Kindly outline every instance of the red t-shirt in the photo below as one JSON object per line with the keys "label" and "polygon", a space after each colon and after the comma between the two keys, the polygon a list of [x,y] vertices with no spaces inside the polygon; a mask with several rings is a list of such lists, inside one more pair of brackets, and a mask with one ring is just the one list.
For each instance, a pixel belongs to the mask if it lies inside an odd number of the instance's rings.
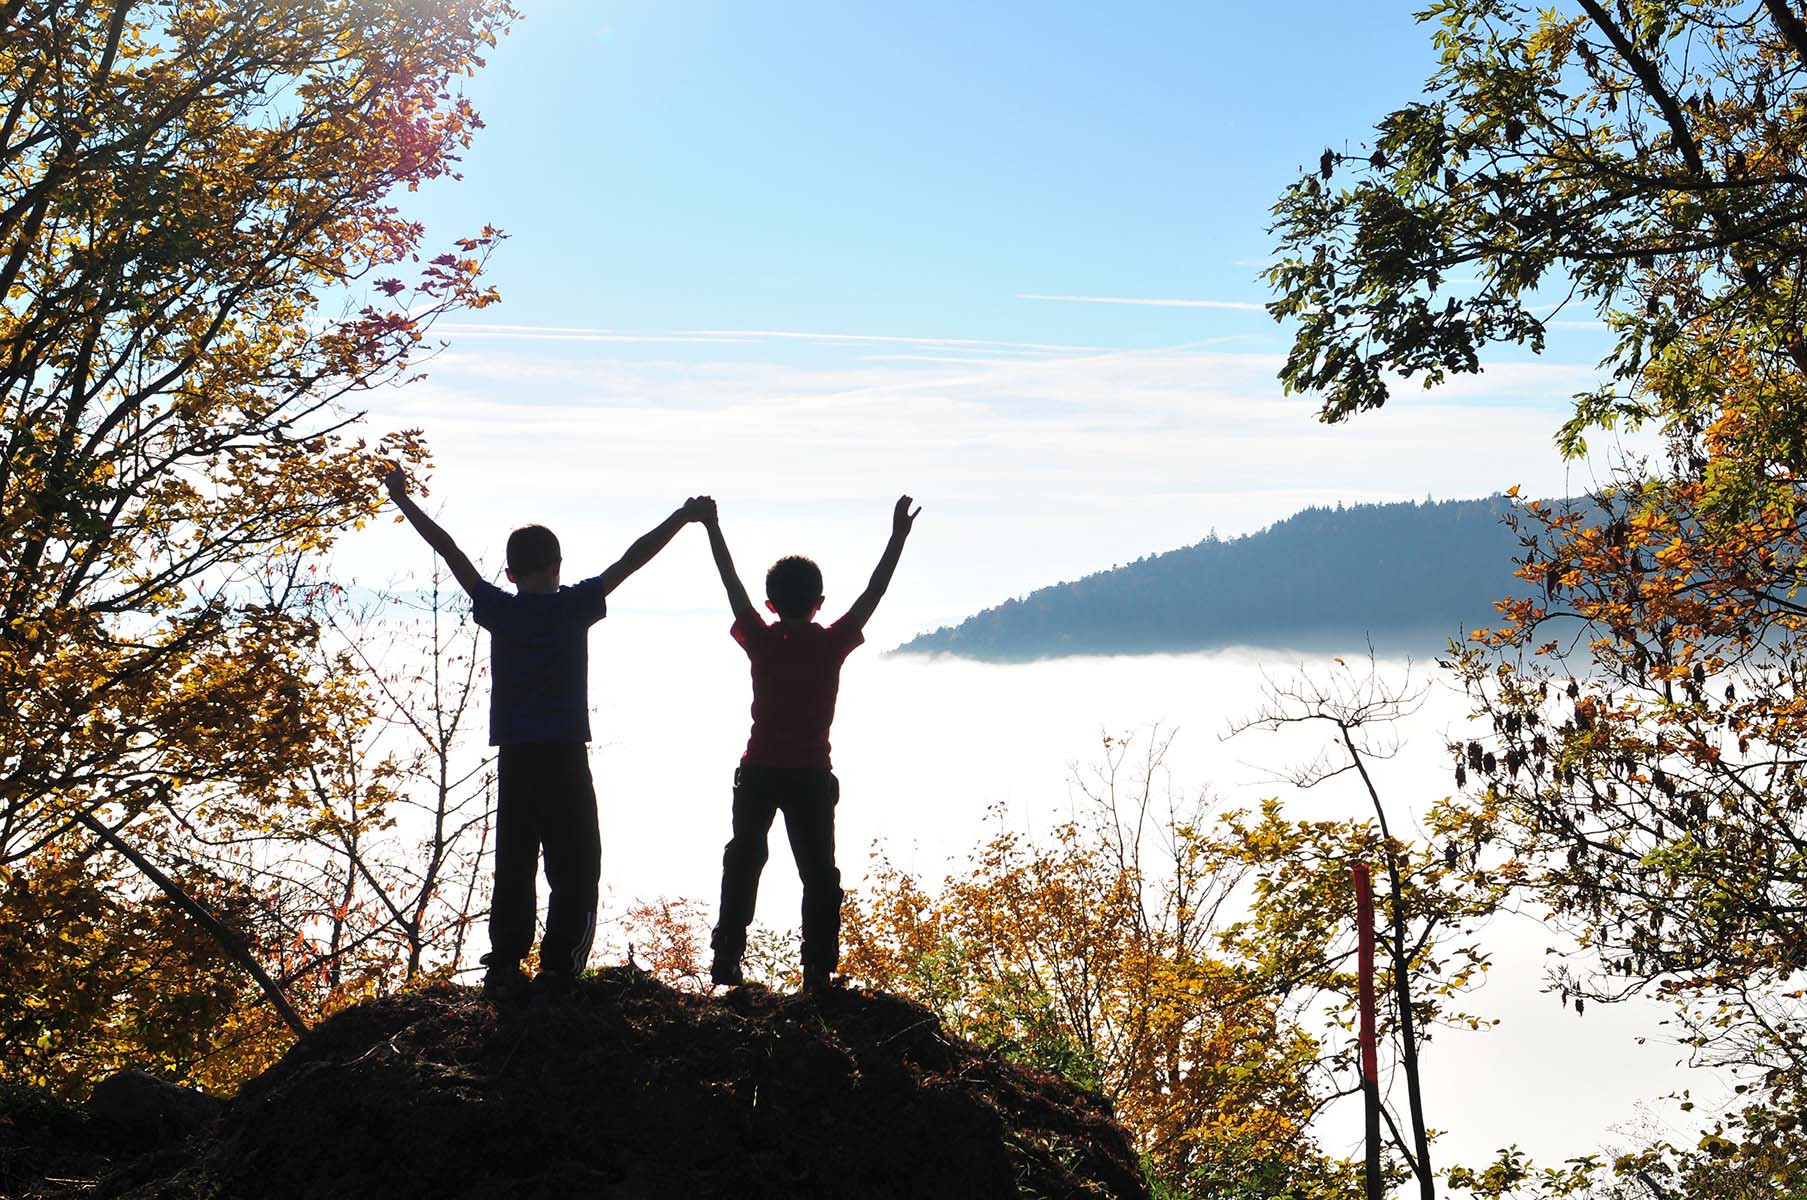
{"label": "red t-shirt", "polygon": [[758,766],[830,768],[829,730],[834,716],[841,665],[849,653],[864,641],[862,630],[843,621],[826,628],[816,624],[796,625],[736,622],[730,631],[749,656],[753,683],[752,728],[743,762]]}

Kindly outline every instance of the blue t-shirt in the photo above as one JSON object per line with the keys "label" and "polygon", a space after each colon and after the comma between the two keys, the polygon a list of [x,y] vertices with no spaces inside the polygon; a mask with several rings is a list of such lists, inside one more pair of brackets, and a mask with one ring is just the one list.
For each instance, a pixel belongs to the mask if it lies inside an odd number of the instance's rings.
{"label": "blue t-shirt", "polygon": [[472,595],[474,620],[491,634],[491,675],[490,744],[501,745],[535,741],[588,741],[590,737],[587,696],[587,635],[589,626],[606,616],[606,596],[600,576],[548,593],[510,593],[484,581]]}

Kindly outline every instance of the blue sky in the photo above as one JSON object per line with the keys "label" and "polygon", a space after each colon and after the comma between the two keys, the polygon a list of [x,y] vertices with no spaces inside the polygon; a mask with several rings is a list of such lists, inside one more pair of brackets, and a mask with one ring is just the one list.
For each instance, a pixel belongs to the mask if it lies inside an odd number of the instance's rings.
{"label": "blue sky", "polygon": [[[425,223],[433,250],[490,222],[510,234],[491,261],[502,304],[439,325],[447,344],[423,384],[373,398],[373,423],[423,427],[436,454],[433,501],[476,558],[493,562],[508,527],[539,520],[562,532],[574,571],[597,565],[691,492],[716,494],[748,570],[785,552],[812,552],[830,565],[830,601],[858,590],[895,495],[916,494],[928,514],[890,605],[897,640],[1033,588],[1202,539],[1251,532],[1309,504],[1483,495],[1515,485],[1546,495],[1593,482],[1549,448],[1570,394],[1593,380],[1597,346],[1558,342],[1542,362],[1503,354],[1496,369],[1430,394],[1408,386],[1387,410],[1326,430],[1310,398],[1284,398],[1275,379],[1286,336],[1261,310],[1271,202],[1328,144],[1357,150],[1375,118],[1415,97],[1431,65],[1430,34],[1405,5],[980,5],[528,3],[524,18],[465,87],[486,120],[462,174],[397,201]],[[670,611],[712,601],[706,561],[654,573],[630,602]],[[369,576],[407,552],[406,542],[371,535],[344,546],[346,570]]]}
{"label": "blue sky", "polygon": [[1359,138],[1371,119],[1414,93],[1429,61],[1428,37],[1405,5],[1290,4],[1282,24],[1268,5],[572,3],[536,3],[467,88],[488,123],[457,184],[432,190],[415,209],[444,237],[493,221],[512,235],[494,266],[511,322],[650,330],[773,328],[1153,347],[1212,336],[1276,337],[1262,313],[1029,301],[1024,294],[1263,301],[1256,274],[1270,247],[1266,212],[1281,188],[1326,145]]}

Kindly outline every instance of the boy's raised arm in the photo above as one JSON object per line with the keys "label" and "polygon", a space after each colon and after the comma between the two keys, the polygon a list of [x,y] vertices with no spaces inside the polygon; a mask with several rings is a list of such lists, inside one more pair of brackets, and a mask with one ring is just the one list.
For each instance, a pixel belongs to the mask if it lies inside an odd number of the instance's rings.
{"label": "boy's raised arm", "polygon": [[912,498],[904,494],[894,506],[892,532],[888,543],[866,589],[856,600],[836,626],[849,623],[861,629],[872,615],[888,587],[915,518],[921,511],[920,506],[911,511]]}
{"label": "boy's raised arm", "polygon": [[611,593],[630,576],[651,561],[669,542],[679,529],[689,522],[705,520],[705,513],[714,511],[714,503],[708,496],[690,498],[662,522],[632,543],[619,560],[603,571],[600,576],[604,594]]}
{"label": "boy's raised arm", "polygon": [[390,496],[409,522],[430,546],[446,563],[459,585],[472,596],[485,580],[447,532],[422,511],[407,492],[407,478],[399,466],[392,466],[385,475],[384,482]]}
{"label": "boy's raised arm", "polygon": [[744,625],[764,623],[751,601],[735,568],[720,528],[717,515],[712,507],[704,522],[714,560],[736,622]]}

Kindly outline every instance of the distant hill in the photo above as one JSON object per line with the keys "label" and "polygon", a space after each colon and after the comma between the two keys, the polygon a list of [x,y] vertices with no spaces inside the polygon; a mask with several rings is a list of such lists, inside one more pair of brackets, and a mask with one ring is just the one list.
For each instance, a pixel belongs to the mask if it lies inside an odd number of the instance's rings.
{"label": "distant hill", "polygon": [[897,653],[954,655],[989,661],[1021,661],[1069,655],[1172,652],[1236,645],[1341,651],[1361,648],[1365,638],[1384,652],[1435,653],[1457,632],[1498,622],[1492,602],[1526,587],[1513,574],[1517,537],[1501,523],[1510,501],[1498,495],[1486,499],[1309,508],[1254,534],[1224,541],[1210,536],[1200,543],[1035,591],[899,646]]}

